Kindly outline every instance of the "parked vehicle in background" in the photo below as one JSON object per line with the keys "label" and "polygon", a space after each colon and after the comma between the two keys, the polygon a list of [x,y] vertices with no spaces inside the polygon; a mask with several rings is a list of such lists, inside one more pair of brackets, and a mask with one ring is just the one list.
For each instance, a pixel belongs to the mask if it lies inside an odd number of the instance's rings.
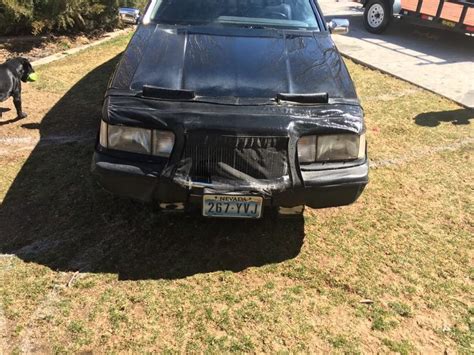
{"label": "parked vehicle in background", "polygon": [[119,8],[119,17],[122,22],[126,24],[129,24],[134,25],[138,24],[140,17],[140,13],[139,9],[131,8]]}
{"label": "parked vehicle in background", "polygon": [[354,0],[357,2],[362,3],[365,9],[364,14],[364,24],[366,29],[372,33],[382,33],[388,26],[394,17],[399,17],[411,22],[425,26],[444,29],[469,34],[474,34],[474,0],[370,0]]}

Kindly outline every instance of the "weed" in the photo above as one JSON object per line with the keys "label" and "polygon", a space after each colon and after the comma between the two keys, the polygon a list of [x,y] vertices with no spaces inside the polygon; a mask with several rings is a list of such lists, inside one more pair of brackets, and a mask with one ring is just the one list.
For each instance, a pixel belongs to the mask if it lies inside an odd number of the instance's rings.
{"label": "weed", "polygon": [[401,302],[390,302],[388,305],[394,312],[403,317],[412,317],[412,311],[410,307],[410,306]]}
{"label": "weed", "polygon": [[386,338],[382,340],[382,343],[386,346],[392,351],[399,354],[403,355],[407,355],[413,352],[414,350],[413,346],[406,340],[404,340],[400,341],[400,342],[388,339],[386,339]]}

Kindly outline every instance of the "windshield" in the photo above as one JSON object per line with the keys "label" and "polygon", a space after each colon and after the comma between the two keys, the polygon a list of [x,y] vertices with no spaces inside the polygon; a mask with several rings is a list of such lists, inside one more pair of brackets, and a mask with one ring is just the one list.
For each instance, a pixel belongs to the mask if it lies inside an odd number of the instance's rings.
{"label": "windshield", "polygon": [[223,25],[253,28],[281,28],[304,29],[319,31],[318,23],[310,0],[158,0],[152,10],[151,19],[159,23],[183,25]]}

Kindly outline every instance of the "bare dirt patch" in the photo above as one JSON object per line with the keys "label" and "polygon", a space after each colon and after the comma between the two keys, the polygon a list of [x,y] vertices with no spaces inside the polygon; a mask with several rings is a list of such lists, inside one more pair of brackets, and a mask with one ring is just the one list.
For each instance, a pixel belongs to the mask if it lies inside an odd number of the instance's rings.
{"label": "bare dirt patch", "polygon": [[103,32],[98,32],[94,33],[57,36],[53,35],[31,36],[18,36],[0,37],[0,63],[1,63],[8,59],[20,56],[25,57],[32,61],[46,57],[50,55],[60,53],[66,50],[89,44],[104,37],[107,34]]}

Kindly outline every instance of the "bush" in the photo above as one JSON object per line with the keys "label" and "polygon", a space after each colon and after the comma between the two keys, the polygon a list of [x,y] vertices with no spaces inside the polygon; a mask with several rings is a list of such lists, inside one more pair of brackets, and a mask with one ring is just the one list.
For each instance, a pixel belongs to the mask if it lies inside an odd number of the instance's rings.
{"label": "bush", "polygon": [[144,8],[148,0],[0,0],[0,35],[5,34],[18,34],[22,33],[39,34],[48,32],[61,33],[88,32],[96,30],[109,30],[118,26],[118,18],[117,13],[118,7],[123,6]]}

